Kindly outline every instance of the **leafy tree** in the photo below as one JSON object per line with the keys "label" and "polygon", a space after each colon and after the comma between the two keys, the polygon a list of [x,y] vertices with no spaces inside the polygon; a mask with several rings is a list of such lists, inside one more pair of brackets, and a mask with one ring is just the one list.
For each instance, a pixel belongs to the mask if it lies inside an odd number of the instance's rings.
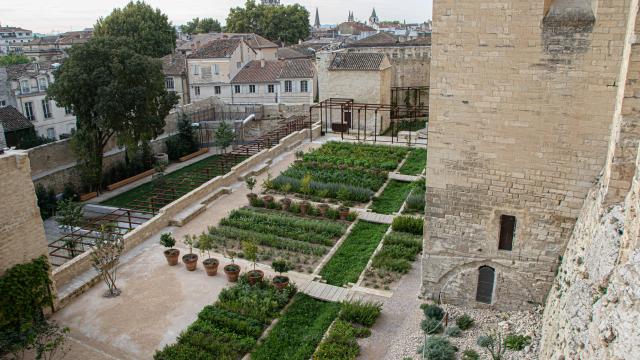
{"label": "leafy tree", "polygon": [[119,296],[121,292],[116,285],[117,271],[119,264],[121,255],[124,250],[124,240],[122,235],[116,232],[114,225],[102,225],[98,232],[99,236],[95,239],[95,243],[91,255],[92,265],[95,270],[99,272],[102,279],[106,284],[108,289],[103,296],[108,297],[114,297]]}
{"label": "leafy tree", "polygon": [[216,32],[221,32],[222,30],[221,24],[218,20],[211,18],[206,18],[200,19],[196,17],[185,25],[181,25],[180,28],[181,32],[191,34],[205,33]]}
{"label": "leafy tree", "polygon": [[310,32],[309,13],[304,7],[298,4],[290,5],[283,5],[275,6],[258,4],[253,0],[247,0],[244,8],[240,7],[232,8],[226,20],[226,31],[240,33],[255,33],[272,40],[278,40],[290,44],[297,43],[299,39],[304,39],[308,37]]}
{"label": "leafy tree", "polygon": [[29,58],[23,55],[19,54],[9,54],[4,56],[0,56],[0,66],[5,66],[19,64],[25,64],[30,62]]}
{"label": "leafy tree", "polygon": [[227,147],[231,145],[235,138],[234,132],[230,125],[226,121],[222,121],[218,127],[215,132],[215,144],[225,151]]}
{"label": "leafy tree", "polygon": [[101,189],[103,155],[105,146],[111,137],[115,136],[119,144],[133,147],[157,137],[162,131],[165,124],[165,117],[178,101],[177,95],[166,91],[160,61],[137,53],[133,49],[129,40],[97,37],[83,45],[73,47],[69,52],[69,56],[62,66],[55,72],[56,81],[48,88],[48,94],[59,106],[72,108],[77,117],[77,129],[72,138],[72,145],[79,158],[81,174],[84,182],[91,189]]}
{"label": "leafy tree", "polygon": [[133,48],[138,53],[152,57],[158,58],[171,53],[175,49],[176,43],[176,31],[166,15],[162,13],[160,9],[154,9],[148,4],[143,1],[131,2],[121,9],[119,8],[114,9],[112,13],[105,18],[100,18],[94,27],[94,36],[99,37],[124,37],[132,40]]}

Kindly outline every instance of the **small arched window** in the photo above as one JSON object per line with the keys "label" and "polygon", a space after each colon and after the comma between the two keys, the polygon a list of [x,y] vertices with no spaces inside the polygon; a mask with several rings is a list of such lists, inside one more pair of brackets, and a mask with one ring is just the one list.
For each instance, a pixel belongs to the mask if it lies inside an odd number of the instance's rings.
{"label": "small arched window", "polygon": [[491,267],[487,266],[483,266],[479,268],[476,301],[488,304],[492,304],[492,299],[494,287],[495,279],[495,269]]}

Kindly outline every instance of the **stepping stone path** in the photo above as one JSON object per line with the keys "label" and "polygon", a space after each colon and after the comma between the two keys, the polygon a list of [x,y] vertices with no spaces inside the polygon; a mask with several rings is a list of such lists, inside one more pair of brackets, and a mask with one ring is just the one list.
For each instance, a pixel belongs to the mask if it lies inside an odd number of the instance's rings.
{"label": "stepping stone path", "polygon": [[338,302],[343,301],[347,299],[349,294],[349,290],[343,287],[339,287],[316,281],[311,281],[304,286],[300,288],[300,291],[316,299],[334,302]]}
{"label": "stepping stone path", "polygon": [[403,175],[403,174],[392,172],[393,173],[389,173],[389,179],[396,180],[404,182],[414,182],[420,179],[420,176]]}
{"label": "stepping stone path", "polygon": [[385,224],[390,224],[393,222],[394,216],[392,215],[386,215],[370,212],[362,212],[358,215],[360,220],[374,223]]}

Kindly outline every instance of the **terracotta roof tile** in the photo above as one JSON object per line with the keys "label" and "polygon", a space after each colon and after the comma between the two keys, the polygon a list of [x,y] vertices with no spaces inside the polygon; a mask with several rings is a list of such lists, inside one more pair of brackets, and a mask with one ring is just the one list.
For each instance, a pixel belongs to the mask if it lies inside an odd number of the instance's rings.
{"label": "terracotta roof tile", "polygon": [[0,122],[4,128],[4,132],[10,132],[24,129],[33,127],[33,124],[25,117],[18,110],[12,106],[8,106],[4,107],[0,107]]}
{"label": "terracotta roof tile", "polygon": [[376,53],[337,53],[329,68],[330,71],[348,70],[351,71],[375,71],[380,70],[385,55]]}
{"label": "terracotta roof tile", "polygon": [[257,83],[270,83],[277,82],[284,64],[282,61],[264,61],[264,68],[262,65],[262,61],[255,60],[250,62],[241,69],[231,82],[232,83],[240,84]]}
{"label": "terracotta roof tile", "polygon": [[316,72],[315,65],[313,61],[309,59],[293,59],[284,61],[284,66],[280,75],[279,78],[285,79],[289,78],[294,79],[298,79],[313,78]]}
{"label": "terracotta roof tile", "polygon": [[162,62],[162,70],[165,75],[182,75],[186,74],[186,56],[181,54],[170,54],[161,58]]}
{"label": "terracotta roof tile", "polygon": [[205,45],[189,56],[189,58],[199,59],[216,58],[226,58],[230,57],[243,40],[239,39],[218,39],[220,40],[215,40]]}

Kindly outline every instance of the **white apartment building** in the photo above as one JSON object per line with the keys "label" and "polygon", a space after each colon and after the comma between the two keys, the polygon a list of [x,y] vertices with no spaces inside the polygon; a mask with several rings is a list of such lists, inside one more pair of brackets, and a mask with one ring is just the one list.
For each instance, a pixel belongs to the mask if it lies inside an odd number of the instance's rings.
{"label": "white apartment building", "polygon": [[0,27],[0,55],[12,53],[19,53],[22,51],[22,47],[28,43],[33,40],[33,35],[32,31],[16,27]]}
{"label": "white apartment building", "polygon": [[60,64],[43,62],[7,66],[7,76],[17,109],[33,124],[37,134],[52,139],[59,139],[61,135],[69,135],[76,127],[76,118],[70,109],[57,107],[54,101],[46,99],[48,86],[54,82],[53,70]]}

